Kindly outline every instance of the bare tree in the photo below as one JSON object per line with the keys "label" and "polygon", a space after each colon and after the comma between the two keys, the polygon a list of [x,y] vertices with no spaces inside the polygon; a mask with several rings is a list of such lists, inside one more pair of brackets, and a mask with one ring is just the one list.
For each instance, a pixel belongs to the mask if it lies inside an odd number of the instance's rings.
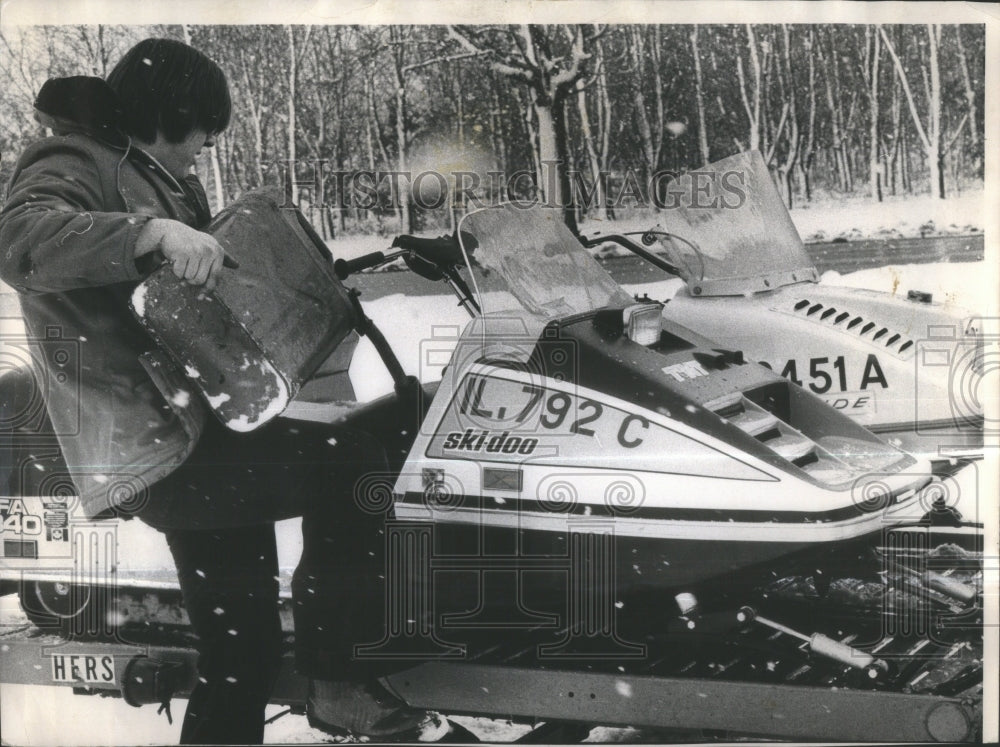
{"label": "bare tree", "polygon": [[[593,181],[602,192],[632,172],[692,168],[738,149],[757,148],[764,154],[788,198],[828,187],[850,194],[863,171],[864,189],[876,196],[904,192],[933,169],[934,192],[982,177],[985,35],[982,26],[713,25],[681,26],[335,26],[67,26],[5,27],[0,38],[0,112],[0,184],[10,177],[14,154],[45,131],[33,121],[33,99],[47,78],[65,75],[106,75],[120,55],[142,37],[157,36],[187,40],[217,61],[227,75],[234,104],[230,126],[198,165],[214,207],[272,178],[269,168],[306,154],[313,163],[336,163],[338,171],[411,169],[415,152],[447,136],[470,149],[491,151],[499,170],[534,172],[542,197],[563,208],[570,224],[579,217],[574,206]],[[382,207],[371,211],[361,203],[353,209],[310,214],[324,237],[384,214]],[[348,190],[318,169],[314,203],[325,204],[335,188],[342,201]],[[407,197],[392,202],[401,227],[420,230]],[[577,167],[586,183],[574,192],[567,173]],[[403,176],[392,180],[397,192],[410,188]],[[606,203],[613,202],[597,194],[598,216]]]}
{"label": "bare tree", "polygon": [[[841,90],[840,65],[837,52],[838,44],[832,29],[828,28],[816,47],[816,53],[820,56],[821,66],[825,71],[824,78],[824,88],[827,107],[830,117],[831,139],[839,190],[849,193],[853,188],[853,179],[847,152],[847,138],[843,105],[844,97]],[[822,40],[824,36],[828,47],[825,48]]]}
{"label": "bare tree", "polygon": [[[655,39],[651,49],[646,40],[647,29],[639,26],[629,26],[627,41],[632,73],[632,97],[636,123],[640,139],[644,170],[647,180],[656,170],[659,164],[665,129],[664,103],[662,96],[661,68],[660,64],[659,45]],[[646,85],[646,61],[650,61],[652,83],[650,87],[654,97],[655,108],[653,112],[654,118],[651,124],[644,89]],[[654,33],[659,32],[659,27],[653,27]]]}
{"label": "bare tree", "polygon": [[761,144],[760,126],[761,122],[761,105],[763,93],[762,78],[762,63],[758,50],[755,32],[751,24],[746,24],[747,45],[752,79],[748,87],[744,70],[742,54],[737,53],[736,60],[740,95],[746,114],[748,122],[748,139],[745,146],[737,138],[736,143],[740,150],[761,150]]}
{"label": "bare tree", "polygon": [[883,200],[882,165],[880,154],[880,83],[881,35],[870,27],[865,27],[864,36],[864,53],[860,63],[862,76],[866,84],[865,91],[868,99],[869,117],[868,139],[869,185],[871,196],[879,202]]}
{"label": "bare tree", "polygon": [[808,112],[802,153],[798,161],[798,166],[806,201],[810,201],[812,197],[811,183],[813,163],[816,147],[816,124],[817,110],[816,75],[815,30],[811,27],[807,29],[803,49],[808,62],[807,69]]}
{"label": "bare tree", "polygon": [[777,167],[787,204],[790,209],[793,205],[793,191],[792,176],[799,157],[800,145],[800,133],[798,120],[797,97],[792,75],[791,54],[791,28],[789,24],[781,24],[781,59],[778,69],[779,90],[783,99],[782,113],[772,147],[773,149],[780,137],[786,122],[788,131],[784,157]]}
{"label": "bare tree", "polygon": [[699,149],[702,166],[707,165],[711,162],[706,123],[704,99],[704,87],[699,44],[699,25],[693,24],[690,36],[695,75],[695,100],[698,122],[698,135]]}
{"label": "bare tree", "polygon": [[956,42],[956,49],[958,53],[958,64],[968,109],[968,115],[967,119],[970,147],[973,155],[974,173],[982,175],[982,160],[980,150],[981,138],[979,128],[979,122],[977,102],[977,90],[972,81],[969,62],[962,36],[962,29],[961,25],[954,25],[954,31]]}
{"label": "bare tree", "polygon": [[569,94],[575,90],[577,81],[587,75],[587,64],[591,57],[594,44],[605,31],[585,26],[560,25],[549,27],[522,25],[515,29],[476,28],[449,26],[451,36],[470,52],[487,56],[493,69],[500,74],[525,86],[529,92],[537,123],[539,165],[544,169],[553,169],[553,179],[544,179],[540,185],[548,203],[562,207],[565,222],[573,231],[577,229],[573,198],[567,169],[570,159],[565,105]]}
{"label": "bare tree", "polygon": [[299,199],[298,181],[295,177],[295,172],[297,160],[297,114],[298,72],[302,57],[307,49],[313,26],[305,26],[300,44],[296,42],[296,27],[288,24],[285,28],[288,42],[287,100],[286,98],[287,116],[286,122],[287,156],[291,181],[291,197],[293,202],[298,203]]}
{"label": "bare tree", "polygon": [[[920,64],[920,70],[924,85],[926,115],[922,118],[915,99],[906,70],[884,28],[879,25],[879,32],[894,65],[909,107],[913,124],[924,148],[928,169],[931,195],[944,199],[945,191],[943,161],[948,148],[943,142],[941,107],[941,83],[939,57],[941,25],[929,23],[926,27],[928,46],[928,56]],[[963,119],[955,134],[964,127],[965,119]]]}

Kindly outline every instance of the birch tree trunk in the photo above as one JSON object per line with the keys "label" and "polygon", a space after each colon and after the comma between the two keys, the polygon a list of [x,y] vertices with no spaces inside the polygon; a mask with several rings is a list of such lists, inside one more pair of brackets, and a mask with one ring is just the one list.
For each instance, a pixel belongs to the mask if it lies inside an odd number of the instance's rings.
{"label": "birch tree trunk", "polygon": [[404,114],[406,110],[406,103],[405,86],[400,75],[397,75],[397,85],[395,96],[396,117],[395,130],[397,150],[396,169],[401,176],[396,180],[399,190],[396,196],[399,206],[398,213],[400,220],[400,233],[409,234],[411,230],[410,183],[407,173],[408,164],[407,155],[407,141]]}
{"label": "birch tree trunk", "polygon": [[937,24],[928,24],[927,28],[930,52],[928,62],[930,69],[930,94],[929,98],[930,124],[928,135],[930,142],[930,147],[928,151],[928,158],[930,166],[930,181],[933,195],[942,199],[945,197],[944,169],[944,158],[945,152],[942,145],[941,100],[941,86],[939,60],[939,52],[941,36],[941,26]]}
{"label": "birch tree trunk", "polygon": [[978,125],[979,120],[976,99],[976,92],[970,76],[968,58],[962,38],[962,29],[960,25],[955,25],[954,32],[956,37],[959,67],[962,78],[968,111],[968,129],[971,149],[974,156],[974,171],[978,174],[982,174],[982,161],[980,155],[980,135]]}
{"label": "birch tree trunk", "polygon": [[607,209],[603,173],[604,166],[597,149],[588,111],[586,89],[582,81],[578,81],[576,94],[578,111],[581,124],[581,135],[585,145],[594,189],[593,195],[596,205],[592,206],[582,205],[583,209],[594,208],[593,214],[597,220],[607,221]]}
{"label": "birch tree trunk", "polygon": [[810,27],[807,31],[805,43],[805,49],[808,60],[808,87],[809,109],[805,139],[801,156],[798,161],[798,166],[803,186],[805,199],[808,203],[812,198],[812,166],[815,155],[815,126],[817,110],[815,56],[815,34],[814,29]]}
{"label": "birch tree trunk", "polygon": [[695,94],[698,123],[698,135],[699,149],[702,165],[707,166],[711,162],[706,123],[704,99],[703,79],[698,39],[699,35],[699,28],[696,23],[692,28],[690,36],[695,75]]}
{"label": "birch tree trunk", "polygon": [[[374,175],[377,167],[374,155],[374,149],[370,147],[372,140],[377,144],[382,161],[387,169],[392,162],[386,149],[385,140],[378,115],[374,92],[373,69],[366,80],[366,98],[368,103],[369,149],[369,169]],[[397,198],[392,201],[394,214],[398,224],[402,225],[401,209]],[[375,215],[381,215],[377,210]]]}
{"label": "birch tree trunk", "polygon": [[747,24],[746,29],[753,85],[752,90],[748,91],[743,65],[743,59],[741,54],[737,54],[737,71],[740,93],[748,121],[749,134],[747,150],[761,150],[760,126],[761,108],[761,65],[757,47],[755,34],[751,25]]}
{"label": "birch tree trunk", "polygon": [[[781,30],[782,36],[781,59],[778,68],[779,86],[783,93],[785,109],[781,121],[787,122],[788,136],[785,157],[778,167],[778,172],[781,178],[786,204],[790,210],[793,206],[794,196],[792,176],[799,156],[800,140],[797,106],[797,96],[794,88],[791,71],[791,29],[789,24],[783,24]],[[775,134],[774,142],[776,146],[782,132],[781,122]]]}
{"label": "birch tree trunk", "polygon": [[222,146],[223,141],[221,136],[217,138],[215,146],[209,149],[211,165],[212,167],[215,195],[215,210],[218,211],[224,209],[226,202],[219,156],[219,150]]}
{"label": "birch tree trunk", "polygon": [[869,123],[868,132],[869,150],[868,154],[869,166],[869,185],[870,195],[879,202],[883,201],[882,180],[882,167],[879,150],[880,142],[880,92],[879,88],[880,78],[881,41],[879,33],[866,26],[865,33],[865,60],[864,69],[867,85],[866,89],[869,105]]}
{"label": "birch tree trunk", "polygon": [[933,196],[943,199],[945,194],[941,124],[941,86],[938,56],[941,34],[941,26],[929,23],[926,27],[929,46],[929,52],[926,66],[921,65],[921,72],[924,80],[927,103],[927,123],[920,116],[904,66],[883,27],[879,26],[879,32],[894,65],[909,107],[915,130],[924,148],[928,169],[930,191]]}
{"label": "birch tree trunk", "polygon": [[[261,101],[257,98],[250,77],[250,72],[244,51],[240,49],[239,54],[240,64],[246,96],[244,103],[250,114],[250,121],[253,137],[253,154],[252,167],[256,181],[253,186],[258,187],[264,184],[263,161],[264,163]],[[258,79],[257,92],[262,89],[262,81]]]}
{"label": "birch tree trunk", "polygon": [[288,40],[289,59],[287,113],[287,150],[289,169],[289,175],[291,183],[291,198],[293,203],[298,204],[299,198],[298,186],[296,178],[296,107],[295,103],[297,78],[296,63],[296,50],[293,26],[287,25],[286,29]]}
{"label": "birch tree trunk", "polygon": [[503,173],[507,168],[507,156],[506,147],[507,133],[504,124],[507,119],[503,112],[495,72],[490,69],[490,84],[491,106],[489,112],[489,121],[497,169]]}
{"label": "birch tree trunk", "polygon": [[629,31],[630,44],[629,48],[633,72],[632,93],[632,100],[643,158],[644,175],[647,182],[656,169],[657,165],[656,161],[658,156],[654,143],[654,136],[647,113],[645,95],[643,90],[644,82],[644,62],[646,58],[645,45],[642,35],[645,30],[637,26],[630,26]]}
{"label": "birch tree trunk", "polygon": [[[565,222],[572,231],[577,231],[576,216],[570,189],[568,170],[571,160],[568,144],[566,104],[568,96],[575,91],[577,81],[588,75],[585,67],[602,32],[591,33],[589,27],[574,25],[561,25],[548,27],[521,25],[510,29],[506,41],[486,40],[471,29],[454,26],[448,26],[450,35],[472,54],[493,56],[491,65],[495,71],[524,85],[537,123],[537,154],[539,166],[543,173],[540,185],[547,203],[560,208]],[[559,42],[568,42],[568,54],[557,55],[553,51]],[[526,111],[526,122],[530,125],[530,112]]]}
{"label": "birch tree trunk", "polygon": [[831,32],[827,29],[826,37],[830,45],[829,50],[825,50],[822,40],[818,40],[816,49],[821,58],[821,63],[825,69],[824,82],[824,91],[828,109],[830,113],[831,147],[836,167],[838,187],[841,192],[850,192],[853,188],[852,173],[845,153],[846,147],[843,120],[843,112],[839,76],[839,66],[836,49],[836,41],[831,38]]}

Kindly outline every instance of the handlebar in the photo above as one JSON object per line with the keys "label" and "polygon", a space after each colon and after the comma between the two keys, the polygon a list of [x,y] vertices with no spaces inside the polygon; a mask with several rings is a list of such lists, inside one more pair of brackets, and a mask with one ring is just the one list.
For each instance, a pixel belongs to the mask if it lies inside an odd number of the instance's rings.
{"label": "handlebar", "polygon": [[611,242],[623,247],[653,265],[675,276],[680,276],[678,268],[666,260],[650,252],[637,244],[626,236],[619,234],[609,234],[590,238],[580,235],[576,236],[585,248],[592,248],[607,242]]}
{"label": "handlebar", "polygon": [[[432,279],[440,279],[442,273],[465,263],[461,247],[455,236],[445,236],[430,238],[401,234],[394,239],[391,246],[399,251],[387,253],[374,252],[349,260],[339,259],[334,262],[334,271],[338,278],[343,281],[350,275],[388,262],[402,256],[412,269]],[[467,232],[463,232],[462,241],[468,252],[473,251],[478,245],[474,237]]]}
{"label": "handlebar", "polygon": [[386,255],[381,251],[371,253],[349,260],[339,259],[334,262],[334,272],[341,281],[345,280],[348,276],[366,269],[377,266],[387,261]]}
{"label": "handlebar", "polygon": [[[413,252],[421,258],[442,268],[448,266],[460,265],[465,262],[457,236],[442,236],[435,238],[426,238],[403,234],[396,237],[393,242],[392,247]],[[478,243],[470,233],[462,231],[462,242],[470,253],[477,247]]]}
{"label": "handlebar", "polygon": [[427,238],[404,234],[396,237],[392,243],[392,247],[414,252],[429,261],[437,263],[439,259],[444,259],[448,263],[453,263],[462,259],[457,243],[452,237],[444,236],[436,238]]}

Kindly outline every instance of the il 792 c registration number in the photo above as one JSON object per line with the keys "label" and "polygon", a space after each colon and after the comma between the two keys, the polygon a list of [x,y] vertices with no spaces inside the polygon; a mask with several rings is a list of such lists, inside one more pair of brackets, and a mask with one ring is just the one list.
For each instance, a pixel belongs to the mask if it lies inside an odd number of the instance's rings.
{"label": "il 792 c registration number", "polygon": [[[481,444],[473,429],[448,434],[443,446],[444,450],[464,450],[477,451],[484,446],[489,450],[486,440],[490,429],[501,428],[516,429],[535,434],[558,433],[594,438],[598,428],[613,428],[617,444],[630,450],[644,443],[644,433],[650,426],[649,421],[640,415],[627,413],[596,401],[529,383],[521,383],[493,377],[471,375],[466,378],[458,398],[458,420],[483,427]],[[526,439],[537,444],[538,438]]]}

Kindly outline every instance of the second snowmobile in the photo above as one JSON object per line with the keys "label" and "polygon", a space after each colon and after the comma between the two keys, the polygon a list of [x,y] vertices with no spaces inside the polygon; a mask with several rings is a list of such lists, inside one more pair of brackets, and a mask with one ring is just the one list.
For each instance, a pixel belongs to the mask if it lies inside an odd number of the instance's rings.
{"label": "second snowmobile", "polygon": [[[964,307],[965,299],[934,299],[933,294],[917,288],[899,288],[889,292],[840,287],[824,282],[807,252],[759,151],[734,155],[677,178],[663,188],[675,201],[657,215],[658,226],[626,235],[594,236],[583,239],[591,247],[619,246],[683,281],[664,308],[665,317],[694,329],[719,344],[734,348],[815,394],[873,432],[909,451],[932,457],[978,458],[983,454],[984,408],[990,374],[995,376],[998,332],[994,322]],[[976,290],[969,288],[969,301],[976,302]]]}

